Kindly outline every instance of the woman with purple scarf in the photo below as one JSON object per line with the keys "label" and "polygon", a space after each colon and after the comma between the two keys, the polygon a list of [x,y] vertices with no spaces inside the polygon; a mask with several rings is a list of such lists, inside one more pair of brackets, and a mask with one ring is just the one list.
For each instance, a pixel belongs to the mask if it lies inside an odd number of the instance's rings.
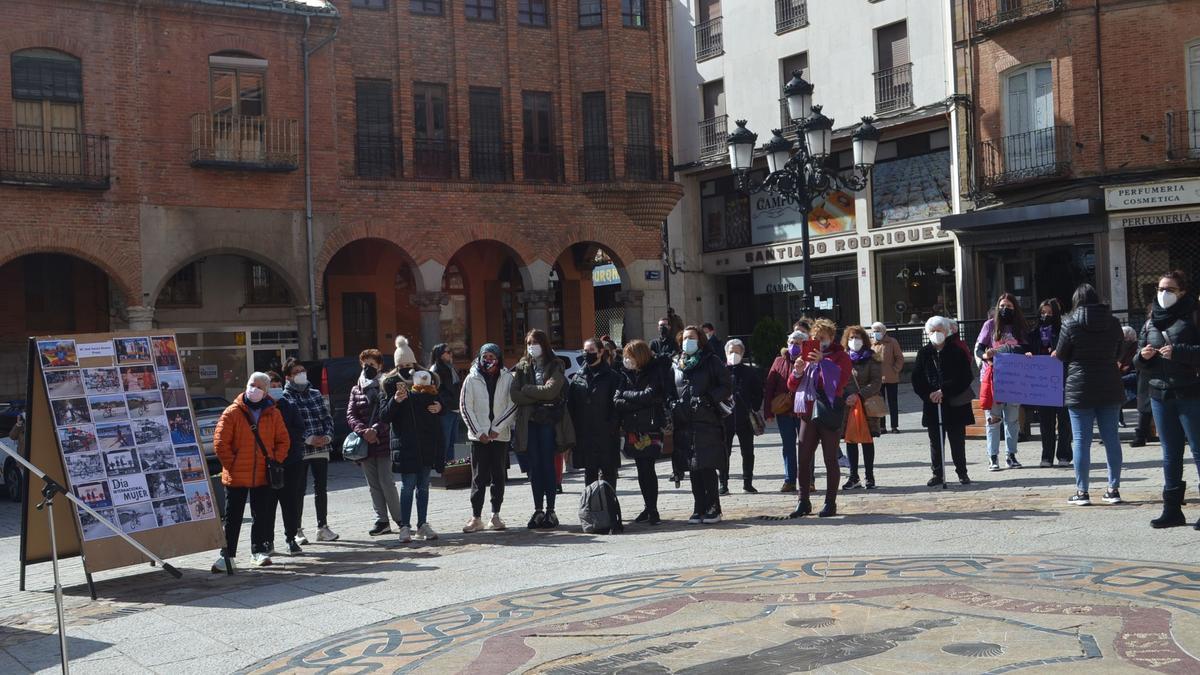
{"label": "woman with purple scarf", "polygon": [[[820,444],[826,470],[826,494],[824,508],[819,512],[820,517],[836,516],[836,501],[840,469],[838,463],[838,450],[845,420],[844,390],[851,377],[852,363],[842,346],[834,341],[837,331],[836,324],[827,319],[819,319],[812,324],[812,338],[819,341],[819,347],[795,360],[788,382],[788,387],[795,395],[795,413],[800,420],[799,477],[811,476],[814,468],[816,447]],[[801,478],[799,503],[791,518],[811,514],[812,509],[809,498],[810,486]],[[827,419],[839,415],[842,419]]]}
{"label": "woman with purple scarf", "polygon": [[[845,389],[847,409],[851,410],[860,400],[865,407],[867,400],[880,395],[883,384],[881,357],[872,349],[866,330],[862,326],[854,325],[843,330],[843,344],[852,364],[851,378]],[[859,444],[847,442],[850,476],[841,489],[846,490],[865,487],[859,478]],[[875,446],[873,442],[861,444],[866,489],[874,489],[876,485],[873,472],[874,464]],[[881,418],[867,416],[872,438],[880,436]]]}

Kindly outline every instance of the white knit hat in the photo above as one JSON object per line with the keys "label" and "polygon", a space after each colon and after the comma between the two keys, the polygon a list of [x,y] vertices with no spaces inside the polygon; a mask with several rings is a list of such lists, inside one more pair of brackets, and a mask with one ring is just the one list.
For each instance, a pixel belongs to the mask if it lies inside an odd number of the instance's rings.
{"label": "white knit hat", "polygon": [[413,384],[419,386],[432,385],[432,376],[429,372],[422,370],[413,372]]}
{"label": "white knit hat", "polygon": [[407,365],[413,365],[417,364],[417,360],[413,351],[409,345],[408,339],[404,336],[398,336],[395,338],[394,365],[398,368]]}

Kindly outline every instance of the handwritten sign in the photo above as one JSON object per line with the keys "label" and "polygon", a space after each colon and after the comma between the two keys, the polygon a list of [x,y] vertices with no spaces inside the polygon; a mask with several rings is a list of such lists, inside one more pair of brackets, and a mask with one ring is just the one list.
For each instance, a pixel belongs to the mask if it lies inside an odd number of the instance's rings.
{"label": "handwritten sign", "polygon": [[1021,354],[1002,353],[995,356],[993,375],[994,396],[997,402],[1012,403],[1035,406],[1058,407],[1063,406],[1064,396],[1064,374],[1062,362],[1053,357],[1045,356],[1027,357]]}

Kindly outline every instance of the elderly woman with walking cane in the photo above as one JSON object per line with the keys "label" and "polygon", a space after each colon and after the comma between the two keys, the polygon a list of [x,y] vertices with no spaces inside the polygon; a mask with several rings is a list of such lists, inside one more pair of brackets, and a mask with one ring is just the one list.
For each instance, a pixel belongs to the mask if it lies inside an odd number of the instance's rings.
{"label": "elderly woman with walking cane", "polygon": [[972,374],[970,362],[965,350],[958,345],[958,338],[953,333],[953,323],[945,317],[937,316],[927,320],[925,327],[929,342],[918,352],[912,378],[913,390],[924,401],[922,423],[928,430],[931,447],[931,466],[933,475],[926,485],[931,487],[944,484],[945,444],[948,440],[954,466],[962,485],[971,484],[967,471],[965,451],[965,428],[975,422],[972,404],[974,393],[971,388]]}

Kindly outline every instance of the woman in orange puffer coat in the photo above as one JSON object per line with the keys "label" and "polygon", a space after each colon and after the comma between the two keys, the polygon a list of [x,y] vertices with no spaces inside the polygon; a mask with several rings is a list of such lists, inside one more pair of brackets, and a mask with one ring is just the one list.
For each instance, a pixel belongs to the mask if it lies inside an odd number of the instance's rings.
{"label": "woman in orange puffer coat", "polygon": [[246,503],[249,499],[253,520],[251,534],[251,548],[255,564],[260,566],[271,565],[270,550],[274,532],[275,493],[270,488],[266,459],[255,438],[255,427],[267,455],[277,462],[283,462],[289,451],[291,440],[282,415],[266,392],[271,381],[265,373],[255,372],[250,377],[245,391],[222,413],[214,432],[214,450],[222,466],[221,480],[225,488],[225,526],[226,544],[213,568],[214,573],[231,572]]}

